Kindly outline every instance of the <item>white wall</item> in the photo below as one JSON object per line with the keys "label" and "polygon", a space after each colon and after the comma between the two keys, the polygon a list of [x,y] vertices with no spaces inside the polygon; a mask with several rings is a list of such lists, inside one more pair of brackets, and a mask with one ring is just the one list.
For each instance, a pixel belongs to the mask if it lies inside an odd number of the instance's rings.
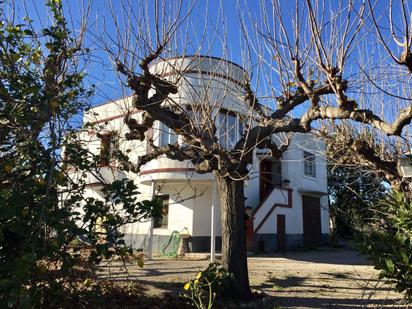
{"label": "white wall", "polygon": [[322,196],[321,199],[320,204],[321,202],[321,230],[322,234],[329,234],[329,201],[328,196]]}
{"label": "white wall", "polygon": [[[283,156],[284,164],[284,169],[283,173],[284,177],[290,180],[290,186],[299,191],[314,191],[327,193],[327,163],[324,156],[325,152],[325,147],[324,142],[316,138],[311,134],[295,134],[291,144]],[[306,151],[315,154],[316,170],[316,177],[304,176],[304,169],[303,152]]]}
{"label": "white wall", "polygon": [[[286,233],[291,234],[303,234],[302,205],[301,194],[316,194],[320,197],[322,192],[327,192],[327,174],[326,161],[324,157],[324,143],[310,134],[295,134],[288,150],[283,154],[282,165],[282,179],[290,179],[290,185],[293,190],[293,208],[277,208],[261,229],[259,233],[276,233],[276,214],[286,214]],[[210,234],[211,182],[213,178],[212,174],[194,175],[189,185],[188,175],[182,172],[180,174],[171,172],[140,176],[127,172],[128,177],[134,179],[141,192],[141,199],[151,198],[151,180],[155,178],[158,184],[163,180],[169,180],[161,188],[159,194],[169,194],[171,201],[169,213],[169,226],[167,230],[157,229],[155,234],[168,234],[174,230],[181,230],[186,226],[193,236],[205,236]],[[99,122],[99,131],[115,131],[120,133],[120,148],[129,155],[131,161],[137,161],[138,157],[146,153],[147,141],[127,141],[123,136],[129,131],[123,120],[125,114],[132,109],[131,98],[127,98],[98,106],[90,110],[84,117],[84,123],[93,122],[118,115],[120,117],[104,122]],[[214,59],[196,63],[187,58],[178,65],[184,68],[199,68],[203,70],[212,70],[241,81],[244,72],[236,66]],[[254,160],[249,177],[246,182],[245,193],[247,206],[255,207],[259,206],[259,160]],[[192,98],[189,85],[195,87],[201,88],[210,82],[211,77],[207,75],[200,77],[196,74],[187,74],[186,79],[182,79],[181,91],[175,99],[183,100]],[[224,94],[223,90],[227,88],[227,83],[231,83],[230,87],[238,94],[240,90],[236,84],[226,79],[215,77],[211,84],[213,90],[209,96],[217,101]],[[316,178],[305,176],[303,172],[303,150],[316,154]],[[165,158],[161,158],[146,165],[145,169],[191,167],[187,162],[177,163]],[[94,154],[100,153],[100,139],[92,132],[82,134],[90,150]],[[321,211],[322,233],[328,233],[328,205],[327,196],[321,196]],[[244,113],[239,104],[239,98],[229,93],[224,100],[224,107]],[[126,229],[126,233],[139,234],[146,234],[151,224],[147,222],[130,225]],[[166,73],[172,69],[168,64],[150,68],[158,72]],[[220,207],[216,207],[216,216],[218,225],[217,235],[220,235]],[[195,188],[204,189],[203,195],[190,199],[194,194]],[[142,112],[135,112],[132,117],[140,121]],[[278,197],[273,196],[273,200],[268,202],[269,207],[271,203],[279,203]],[[279,134],[278,141],[283,140]],[[175,185],[169,182],[175,180]]]}
{"label": "white wall", "polygon": [[[329,227],[328,199],[327,195],[321,195],[327,193],[327,163],[324,155],[325,147],[324,142],[316,138],[311,134],[295,134],[287,151],[283,154],[282,161],[282,179],[290,179],[290,187],[294,190],[292,194],[292,208],[276,208],[259,231],[259,233],[276,233],[276,215],[281,214],[286,215],[286,234],[303,234],[302,194],[320,197],[321,205],[321,227],[322,233],[328,233]],[[304,170],[303,151],[307,151],[311,153],[315,154],[316,170],[316,177],[304,176]],[[273,203],[277,203],[278,197],[274,194],[269,201],[265,201],[267,211]],[[264,208],[263,212],[257,212],[257,222],[256,227],[266,213]]]}
{"label": "white wall", "polygon": [[[195,187],[205,190],[203,195],[195,199],[194,200],[193,234],[193,236],[211,236],[211,209],[213,197],[212,191],[213,182],[212,183]],[[221,233],[221,215],[219,199],[217,193],[214,198],[215,207],[214,208],[214,215],[215,235],[220,237]]]}
{"label": "white wall", "polygon": [[[210,105],[216,104],[216,108],[225,108],[240,112],[245,112],[246,110],[241,97],[245,94],[245,90],[239,85],[232,80],[243,83],[248,73],[237,65],[221,59],[205,57],[201,58],[197,57],[186,57],[180,58],[169,59],[155,63],[149,69],[159,75],[163,75],[165,79],[178,83],[179,92],[168,96],[175,102],[180,102],[181,104],[196,103],[201,104],[207,101]],[[180,78],[182,74],[178,72],[185,72],[184,78]],[[202,74],[202,72],[207,72],[213,74]]]}
{"label": "white wall", "polygon": [[[169,205],[168,228],[158,228],[154,229],[154,235],[168,235],[175,230],[180,232],[185,226],[189,231],[192,236],[210,236],[210,221],[212,190],[211,184],[203,183],[193,183],[189,185],[188,182],[172,183],[165,182],[156,184],[156,194],[169,194]],[[126,233],[137,234],[144,234],[148,233],[150,227],[150,223],[137,223],[128,225],[125,231]],[[138,189],[143,193],[141,198],[150,198],[150,186],[142,185]],[[216,235],[220,235],[220,217],[219,204],[216,208]]]}
{"label": "white wall", "polygon": [[[303,234],[302,193],[312,195],[307,192],[327,192],[327,179],[326,162],[322,155],[323,144],[307,136],[297,135],[290,147],[284,154],[282,164],[283,179],[290,179],[290,185],[293,190],[292,199],[292,208],[276,208],[258,233],[276,233],[276,216],[283,213],[286,217],[286,234]],[[203,182],[192,180],[190,185],[186,176],[179,180],[175,179],[176,183],[158,181],[156,186],[160,186],[159,194],[169,194],[170,198],[169,221],[168,229],[155,229],[155,234],[168,235],[174,230],[181,231],[185,226],[193,236],[210,236],[210,214],[212,194],[211,181]],[[247,205],[257,206],[259,198],[259,177],[258,160],[255,160],[250,177],[245,188],[245,193],[248,198]],[[287,191],[281,190],[275,190],[272,197],[266,200],[267,207],[263,207],[263,211],[258,213],[255,223],[255,227],[274,203],[287,204]],[[303,175],[303,150],[315,153],[316,157],[316,178],[308,177]],[[129,178],[134,178],[141,194],[140,199],[151,199],[151,189],[150,182],[140,183],[143,178],[134,174],[128,173]],[[328,233],[329,228],[328,205],[328,196],[321,196],[321,215],[322,233]],[[125,233],[138,234],[148,234],[150,222],[131,224],[125,229]],[[220,212],[220,207],[216,206],[216,235],[221,235]],[[173,173],[169,174],[168,178],[173,179]],[[162,158],[159,162],[169,159]],[[283,192],[280,196],[276,191]]]}
{"label": "white wall", "polygon": [[132,107],[131,97],[127,97],[125,98],[99,105],[91,109],[86,113],[84,114],[83,123],[85,124],[92,124],[92,126],[87,133],[83,133],[82,137],[87,144],[89,150],[94,154],[99,154],[100,150],[101,140],[97,137],[96,133],[113,132],[117,132],[119,139],[119,148],[133,160],[137,160],[138,157],[146,153],[147,143],[146,141],[132,140],[133,141],[126,140],[125,135],[129,130],[127,126],[124,122],[124,118],[128,111],[133,111],[131,117],[140,122],[142,117],[142,111],[135,111]]}

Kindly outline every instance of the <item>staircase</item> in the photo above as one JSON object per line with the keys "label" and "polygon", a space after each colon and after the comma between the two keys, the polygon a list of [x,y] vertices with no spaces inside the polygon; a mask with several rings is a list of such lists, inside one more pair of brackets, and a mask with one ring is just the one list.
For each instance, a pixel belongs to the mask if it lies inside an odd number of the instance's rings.
{"label": "staircase", "polygon": [[292,194],[293,190],[289,188],[274,188],[271,192],[258,207],[254,210],[253,215],[253,232],[258,233],[261,228],[276,208],[281,208],[279,207],[288,208],[292,208]]}

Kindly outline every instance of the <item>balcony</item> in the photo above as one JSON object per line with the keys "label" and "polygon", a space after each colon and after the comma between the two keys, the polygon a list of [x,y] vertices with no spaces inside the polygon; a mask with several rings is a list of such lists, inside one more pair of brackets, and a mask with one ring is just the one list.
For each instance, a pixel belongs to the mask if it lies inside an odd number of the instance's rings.
{"label": "balcony", "polygon": [[120,180],[128,177],[125,172],[118,169],[114,166],[102,166],[95,169],[97,170],[84,172],[85,171],[73,171],[71,174],[72,179],[74,180],[82,178],[86,183],[87,185],[92,186],[98,186],[107,183],[111,183],[116,180]]}
{"label": "balcony", "polygon": [[164,157],[159,158],[151,161],[144,166],[139,174],[140,183],[145,184],[149,184],[153,181],[181,182],[188,181],[190,178],[190,181],[210,181],[215,179],[213,173],[201,174],[196,173],[193,165],[189,161],[182,162],[174,160]]}

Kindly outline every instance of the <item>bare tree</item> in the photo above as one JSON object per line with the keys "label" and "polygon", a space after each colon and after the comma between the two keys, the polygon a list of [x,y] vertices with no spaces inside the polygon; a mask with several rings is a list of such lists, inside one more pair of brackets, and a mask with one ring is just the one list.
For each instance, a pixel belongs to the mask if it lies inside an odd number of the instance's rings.
{"label": "bare tree", "polygon": [[[355,55],[355,64],[351,71],[358,76],[352,81],[348,77],[348,84],[357,98],[357,103],[363,108],[369,110],[371,116],[378,121],[386,118],[388,123],[376,123],[370,126],[356,125],[349,121],[328,124],[328,132],[325,136],[329,142],[329,156],[333,164],[363,165],[389,183],[393,188],[410,193],[410,181],[402,175],[397,162],[400,155],[410,152],[411,147],[409,130],[411,110],[410,95],[410,51],[410,17],[405,15],[409,8],[406,1],[391,1],[385,6],[380,8],[377,2],[367,1],[366,6],[369,11],[368,15],[364,17],[364,22],[367,28],[358,44],[360,49]],[[372,46],[369,42],[375,42]],[[399,40],[405,41],[401,44]]]}
{"label": "bare tree", "polygon": [[[221,93],[217,98],[210,92],[211,84],[202,84],[191,92],[194,96],[184,103],[175,99],[192,63],[198,71],[199,61],[209,58],[199,56],[201,50],[207,50],[209,42],[220,42],[223,56],[227,56],[227,42],[224,31],[216,32],[206,17],[202,28],[190,14],[194,7],[194,3],[159,1],[134,3],[123,0],[121,15],[112,8],[112,17],[117,30],[115,36],[104,39],[105,47],[124,83],[133,93],[133,108],[145,111],[141,123],[128,114],[124,120],[130,131],[127,137],[133,139],[151,138],[147,133],[155,121],[159,121],[183,138],[184,143],[175,143],[160,147],[153,145],[153,151],[130,165],[136,171],[146,163],[162,155],[175,160],[191,162],[198,173],[213,172],[216,178],[222,210],[222,257],[224,267],[234,274],[233,296],[246,299],[251,295],[248,280],[243,216],[244,208],[244,181],[248,174],[255,148],[269,148],[273,156],[279,158],[289,143],[274,143],[272,137],[276,133],[315,132],[334,141],[336,146],[345,145],[359,161],[375,168],[385,175],[391,184],[398,186],[403,181],[394,159],[385,157],[388,144],[400,144],[403,140],[395,137],[402,136],[412,119],[412,107],[409,96],[411,30],[407,4],[400,2],[403,26],[398,28],[393,17],[395,7],[391,1],[388,8],[375,8],[376,4],[369,0],[365,3],[354,1],[299,1],[286,5],[280,1],[262,1],[258,11],[251,9],[238,10],[243,39],[245,66],[251,69],[244,75],[240,87],[235,87],[229,82],[219,86]],[[243,131],[237,140],[225,143],[219,134],[219,114],[228,117],[232,110],[224,104],[226,97],[238,97],[242,103]],[[221,65],[206,74],[217,77],[228,62],[222,61]],[[166,63],[167,70],[173,71],[173,78],[158,69],[160,63]],[[182,61],[165,60],[176,55],[190,62],[182,66]],[[190,43],[194,39],[204,47],[194,50]],[[383,29],[390,29],[388,35],[395,43],[389,45]],[[184,57],[192,49],[197,57]],[[389,86],[395,87],[396,93],[390,93]],[[366,141],[363,137],[367,132],[371,137]],[[396,56],[396,45],[402,49]],[[398,152],[405,148],[399,145]],[[218,20],[224,24],[224,17]]]}

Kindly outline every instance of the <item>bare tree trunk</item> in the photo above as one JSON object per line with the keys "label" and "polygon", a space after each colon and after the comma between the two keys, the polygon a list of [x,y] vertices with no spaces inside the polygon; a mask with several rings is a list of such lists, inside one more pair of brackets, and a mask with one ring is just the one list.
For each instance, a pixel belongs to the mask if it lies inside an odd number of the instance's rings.
{"label": "bare tree trunk", "polygon": [[231,296],[237,299],[246,299],[251,298],[251,292],[249,284],[247,260],[244,218],[244,180],[234,180],[228,177],[224,177],[216,175],[217,184],[220,197],[222,229],[222,259],[223,267],[229,272],[233,274],[234,278],[231,288]]}

